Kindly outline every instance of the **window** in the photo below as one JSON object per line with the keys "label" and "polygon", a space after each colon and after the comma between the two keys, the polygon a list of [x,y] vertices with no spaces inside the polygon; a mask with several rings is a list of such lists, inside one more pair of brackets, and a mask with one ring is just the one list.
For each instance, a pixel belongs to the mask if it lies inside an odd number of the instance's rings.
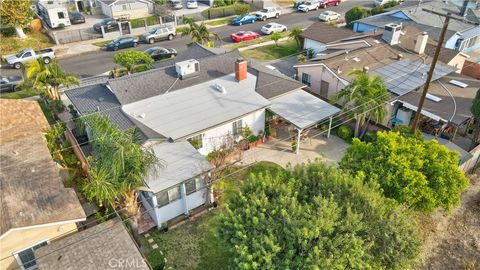
{"label": "window", "polygon": [[196,190],[196,183],[195,179],[191,179],[186,182],[185,181],[185,186],[186,194],[188,195],[195,192]]}
{"label": "window", "polygon": [[196,149],[201,149],[203,146],[203,140],[204,134],[200,134],[195,136],[188,139],[188,140],[192,146]]}
{"label": "window", "polygon": [[31,52],[27,52],[21,57],[24,58],[31,57],[32,55],[32,53]]}
{"label": "window", "polygon": [[24,250],[16,254],[16,257],[18,264],[22,266],[22,269],[33,269],[36,267],[36,263],[34,253],[34,251],[48,244],[46,240],[30,248]]}
{"label": "window", "polygon": [[125,10],[127,10],[127,5],[122,5],[122,9]]}
{"label": "window", "polygon": [[65,17],[64,13],[62,12],[58,12],[57,14],[59,19],[64,19]]}
{"label": "window", "polygon": [[206,186],[206,182],[203,176],[201,177],[195,178],[195,183],[196,189],[197,191],[201,189]]}
{"label": "window", "polygon": [[303,73],[302,74],[302,83],[303,83],[309,86],[310,88],[311,84],[311,76],[309,74]]}
{"label": "window", "polygon": [[176,187],[169,189],[168,192],[169,201],[170,203],[177,200],[181,197],[180,192],[180,186],[176,186]]}
{"label": "window", "polygon": [[157,207],[161,207],[166,205],[177,200],[181,197],[180,192],[180,186],[175,186],[177,187],[169,188],[171,189],[161,191],[155,194],[157,199]]}
{"label": "window", "polygon": [[232,124],[232,134],[235,136],[241,135],[242,133],[243,124],[241,118],[240,120],[234,121]]}
{"label": "window", "polygon": [[168,204],[169,204],[168,191],[166,190],[159,192],[156,194],[157,200],[157,206],[160,207],[164,206]]}

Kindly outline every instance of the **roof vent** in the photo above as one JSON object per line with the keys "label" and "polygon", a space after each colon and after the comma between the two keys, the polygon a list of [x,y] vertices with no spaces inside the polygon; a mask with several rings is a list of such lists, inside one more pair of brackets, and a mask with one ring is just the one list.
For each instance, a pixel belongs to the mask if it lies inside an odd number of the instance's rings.
{"label": "roof vent", "polygon": [[337,65],[336,72],[339,74],[343,73],[342,72],[339,65],[338,67]]}
{"label": "roof vent", "polygon": [[363,72],[366,73],[370,72],[369,71],[369,67],[368,66],[364,66],[363,68]]}
{"label": "roof vent", "polygon": [[398,55],[397,53],[397,60],[402,60],[404,58],[403,54],[399,53]]}
{"label": "roof vent", "polygon": [[449,83],[459,87],[464,88],[468,87],[468,84],[455,80],[450,80]]}
{"label": "roof vent", "polygon": [[176,70],[177,74],[180,79],[185,79],[190,77],[194,77],[199,75],[199,63],[198,61],[194,59],[189,59],[191,60],[188,60],[176,63]]}
{"label": "roof vent", "polygon": [[102,98],[101,96],[98,100],[99,102],[103,102],[104,100],[103,96]]}
{"label": "roof vent", "polygon": [[359,61],[360,63],[360,59],[358,57],[354,57],[352,60],[358,63]]}
{"label": "roof vent", "polygon": [[430,100],[438,103],[439,102],[443,99],[441,98],[427,93],[426,96],[426,98]]}
{"label": "roof vent", "polygon": [[213,88],[223,94],[226,94],[227,92],[225,88],[225,87],[218,83],[215,83],[213,86]]}
{"label": "roof vent", "polygon": [[143,113],[139,115],[138,116],[138,117],[143,119],[147,116],[145,115],[147,114]]}

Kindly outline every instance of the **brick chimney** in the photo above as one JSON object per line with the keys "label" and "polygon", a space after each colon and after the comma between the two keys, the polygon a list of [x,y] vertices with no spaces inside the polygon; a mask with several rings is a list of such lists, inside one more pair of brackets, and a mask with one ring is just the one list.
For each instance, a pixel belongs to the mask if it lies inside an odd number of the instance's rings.
{"label": "brick chimney", "polygon": [[247,77],[247,61],[242,58],[238,58],[235,63],[235,77],[237,81],[241,81],[246,79]]}
{"label": "brick chimney", "polygon": [[427,32],[424,32],[418,36],[416,40],[415,49],[414,47],[414,52],[420,55],[424,54],[425,49],[427,44],[428,39],[428,35]]}

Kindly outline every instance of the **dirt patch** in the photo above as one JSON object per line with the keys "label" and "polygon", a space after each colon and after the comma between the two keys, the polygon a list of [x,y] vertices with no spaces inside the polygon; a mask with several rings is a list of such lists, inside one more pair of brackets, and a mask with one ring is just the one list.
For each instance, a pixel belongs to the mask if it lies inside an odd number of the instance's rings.
{"label": "dirt patch", "polygon": [[453,210],[449,214],[439,211],[431,216],[419,216],[424,241],[418,269],[455,269],[480,270],[480,170],[477,174],[470,177],[471,183],[462,195],[462,202],[461,206]]}

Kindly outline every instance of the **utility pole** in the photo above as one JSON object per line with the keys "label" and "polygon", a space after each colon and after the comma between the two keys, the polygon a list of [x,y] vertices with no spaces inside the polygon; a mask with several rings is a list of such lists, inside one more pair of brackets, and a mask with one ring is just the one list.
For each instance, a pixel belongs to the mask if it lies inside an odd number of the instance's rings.
{"label": "utility pole", "polygon": [[435,68],[439,55],[445,36],[446,31],[451,17],[451,13],[446,14],[446,15],[425,9],[422,10],[433,13],[440,16],[445,16],[445,20],[443,26],[436,48],[427,78],[419,104],[416,112],[414,121],[411,128],[413,134],[416,131],[421,114],[421,113],[428,90]]}
{"label": "utility pole", "polygon": [[[427,78],[427,80],[424,86],[423,92],[420,100],[415,118],[411,128],[412,132],[415,132],[417,128],[421,113],[428,90],[433,74],[438,58],[445,36],[448,26],[450,19],[451,19],[474,25],[478,25],[478,22],[473,22],[468,20],[461,14],[463,16],[454,16],[450,13],[444,14],[433,10],[425,9],[424,7],[423,11],[431,13],[438,16],[445,17],[445,19],[442,30],[440,35],[430,68]],[[464,8],[466,8],[469,1],[468,0],[464,0]]]}

